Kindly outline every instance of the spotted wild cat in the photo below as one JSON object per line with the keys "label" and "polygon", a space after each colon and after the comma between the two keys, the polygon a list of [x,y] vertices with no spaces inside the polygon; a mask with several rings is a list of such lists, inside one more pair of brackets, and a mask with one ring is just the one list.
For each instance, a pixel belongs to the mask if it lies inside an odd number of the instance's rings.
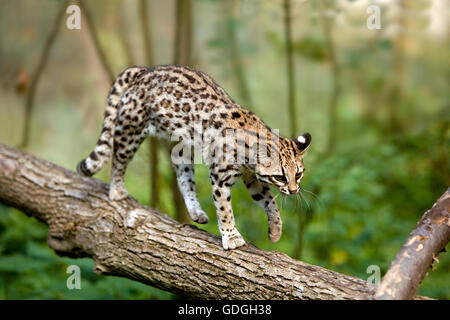
{"label": "spotted wild cat", "polygon": [[268,218],[270,241],[277,242],[281,235],[282,223],[277,205],[269,186],[273,185],[284,194],[294,194],[298,192],[300,182],[304,173],[303,158],[312,138],[307,132],[295,139],[282,138],[277,131],[271,129],[253,113],[236,104],[220,86],[206,74],[187,67],[171,65],[151,67],[131,67],[122,72],[114,82],[108,96],[102,131],[95,147],[89,156],[78,164],[77,170],[81,175],[92,176],[100,170],[112,156],[111,178],[109,196],[110,200],[120,200],[127,197],[124,176],[127,165],[146,136],[155,136],[171,141],[173,166],[176,171],[177,181],[191,219],[199,223],[208,223],[208,217],[201,208],[197,197],[194,176],[194,156],[198,150],[209,168],[215,206],[224,249],[232,249],[246,244],[235,226],[231,203],[231,188],[241,176],[251,196],[264,210]]}

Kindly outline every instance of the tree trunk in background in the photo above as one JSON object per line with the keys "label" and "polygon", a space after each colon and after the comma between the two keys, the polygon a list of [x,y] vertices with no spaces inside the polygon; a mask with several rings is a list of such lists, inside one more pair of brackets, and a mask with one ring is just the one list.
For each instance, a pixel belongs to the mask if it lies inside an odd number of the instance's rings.
{"label": "tree trunk in background", "polygon": [[139,10],[140,22],[142,34],[142,39],[144,48],[145,60],[149,67],[153,66],[154,62],[154,57],[153,53],[152,40],[150,29],[149,19],[148,12],[148,4],[147,0],[139,0]]}
{"label": "tree trunk in background", "polygon": [[401,131],[402,124],[400,122],[398,110],[401,103],[403,92],[403,88],[405,77],[405,64],[406,60],[405,53],[405,49],[408,25],[406,20],[406,16],[402,4],[398,3],[399,7],[398,19],[396,23],[398,26],[397,34],[394,36],[393,43],[392,64],[391,68],[392,72],[389,83],[385,103],[387,110],[389,125],[389,130],[393,133]]}
{"label": "tree trunk in background", "polygon": [[118,18],[118,26],[117,31],[122,48],[125,55],[127,67],[135,65],[135,61],[133,53],[131,47],[127,38],[128,36],[127,29],[127,25],[125,15],[125,2],[121,1],[116,3],[116,15]]}
{"label": "tree trunk in background", "polygon": [[[149,147],[149,152],[150,174],[149,180],[150,182],[150,205],[153,207],[158,207],[160,202],[159,191],[159,174],[158,170],[159,158],[159,154],[158,141],[156,137],[149,137],[148,141]],[[154,65],[154,59],[153,52],[150,29],[148,14],[148,9],[147,0],[140,0],[139,5],[140,21],[142,32],[146,64],[150,67]]]}
{"label": "tree trunk in background", "polygon": [[106,53],[103,49],[99,40],[98,33],[89,10],[86,5],[84,1],[79,0],[78,3],[84,16],[87,23],[88,28],[87,29],[90,35],[93,42],[99,58],[104,70],[106,73],[110,82],[111,86],[114,81],[115,77],[115,73],[114,73],[112,68],[107,59]]}
{"label": "tree trunk in background", "polygon": [[[283,4],[284,16],[284,27],[286,47],[286,65],[287,77],[288,113],[290,125],[290,137],[293,138],[299,135],[297,128],[296,101],[295,90],[296,85],[295,80],[295,70],[292,34],[291,11],[291,4],[290,0],[284,0]],[[298,240],[294,255],[297,259],[300,259],[303,248],[303,234],[306,224],[306,219],[304,210],[300,209],[298,216]]]}
{"label": "tree trunk in background", "polygon": [[304,234],[307,227],[310,221],[311,213],[309,213],[309,209],[305,209],[301,208],[298,213],[298,238],[296,246],[293,254],[293,258],[299,260],[301,260],[304,244],[303,246],[304,240]]}
{"label": "tree trunk in background", "polygon": [[389,125],[389,130],[394,133],[399,131],[401,128],[401,124],[399,119],[397,110],[401,101],[404,68],[403,41],[402,36],[397,36],[394,42],[393,62],[392,68],[393,72],[392,79],[392,83],[389,89],[388,94],[386,101],[386,105],[387,109]]}
{"label": "tree trunk in background", "polygon": [[176,0],[176,16],[175,14],[176,21],[174,43],[174,64],[186,65],[190,66],[192,62],[192,0]]}
{"label": "tree trunk in background", "polygon": [[291,4],[290,0],[283,0],[284,20],[284,27],[286,47],[286,62],[287,80],[287,84],[288,92],[287,90],[288,100],[288,111],[290,126],[290,137],[293,138],[298,135],[297,126],[296,104],[295,89],[296,86],[295,81],[295,67],[293,53],[293,47],[291,17]]}
{"label": "tree trunk in background", "polygon": [[[192,0],[177,0],[176,3],[175,21],[174,54],[174,64],[192,66]],[[175,210],[176,219],[181,222],[188,222],[190,221],[184,202],[183,198],[178,188],[176,177],[176,173],[172,170],[172,182],[171,180],[173,198]],[[168,155],[170,161],[170,148],[167,147]]]}
{"label": "tree trunk in background", "polygon": [[[350,75],[353,79],[352,80],[352,85],[359,90],[357,91],[361,105],[362,113],[362,117],[365,122],[371,125],[377,123],[377,114],[379,110],[378,106],[383,105],[383,92],[385,88],[384,83],[381,88],[377,88],[375,91],[365,78],[366,74],[365,72],[351,72]],[[375,55],[379,53],[380,51],[378,44],[382,36],[382,29],[378,30],[372,30],[372,35],[366,44],[367,51]]]}
{"label": "tree trunk in background", "polygon": [[239,0],[224,1],[226,16],[226,26],[225,24],[226,35],[230,45],[228,47],[230,63],[235,77],[237,90],[241,99],[241,103],[246,109],[251,110],[253,109],[253,104],[249,90],[245,69],[242,62],[237,38],[236,27],[237,16],[236,11],[238,10]]}
{"label": "tree trunk in background", "polygon": [[325,5],[324,0],[320,0],[319,3],[320,12],[319,14],[321,23],[325,37],[327,50],[327,54],[331,68],[332,86],[332,92],[329,101],[329,106],[328,110],[329,114],[329,122],[328,141],[325,154],[329,155],[334,152],[338,140],[337,137],[338,124],[337,113],[337,108],[341,90],[340,83],[340,66],[338,60],[332,33],[332,26],[328,17],[324,14],[328,8]]}
{"label": "tree trunk in background", "polygon": [[39,81],[47,63],[50,53],[61,26],[62,21],[69,1],[63,1],[54,21],[53,26],[48,37],[45,42],[44,47],[37,66],[36,70],[33,75],[31,79],[30,86],[26,94],[25,109],[24,127],[23,128],[22,140],[19,145],[20,147],[25,148],[29,143],[30,134],[31,126],[31,120],[34,104],[35,96],[37,88]]}

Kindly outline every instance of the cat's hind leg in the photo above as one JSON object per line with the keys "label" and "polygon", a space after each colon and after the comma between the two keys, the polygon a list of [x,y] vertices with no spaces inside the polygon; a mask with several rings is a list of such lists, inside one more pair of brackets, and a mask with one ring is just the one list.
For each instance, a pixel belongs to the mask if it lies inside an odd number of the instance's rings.
{"label": "cat's hind leg", "polygon": [[136,106],[131,107],[124,106],[119,115],[119,119],[114,134],[114,140],[113,155],[111,171],[109,196],[110,200],[121,200],[127,197],[128,195],[125,184],[125,172],[128,164],[131,160],[138,149],[142,142],[147,136],[147,131],[144,130],[147,119],[141,118],[136,119]]}

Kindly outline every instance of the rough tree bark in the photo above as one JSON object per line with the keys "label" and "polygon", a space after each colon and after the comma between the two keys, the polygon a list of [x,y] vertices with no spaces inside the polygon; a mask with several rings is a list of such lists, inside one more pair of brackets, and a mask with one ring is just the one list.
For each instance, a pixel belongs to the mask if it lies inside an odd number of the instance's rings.
{"label": "rough tree bark", "polygon": [[419,285],[426,275],[429,268],[437,259],[438,254],[445,249],[445,247],[450,240],[450,187],[438,200],[431,209],[426,212],[410,235],[390,267],[383,279],[376,293],[375,298],[380,300],[385,299],[412,299]]}
{"label": "rough tree bark", "polygon": [[59,254],[72,257],[91,257],[95,263],[95,271],[101,274],[125,277],[171,292],[203,299],[371,299],[375,293],[376,288],[365,281],[293,259],[282,253],[263,251],[249,244],[233,251],[223,251],[219,237],[188,224],[182,224],[155,210],[140,204],[132,197],[119,201],[108,201],[108,185],[96,179],[83,177],[74,172],[0,143],[0,201],[35,217],[48,225],[48,245]]}

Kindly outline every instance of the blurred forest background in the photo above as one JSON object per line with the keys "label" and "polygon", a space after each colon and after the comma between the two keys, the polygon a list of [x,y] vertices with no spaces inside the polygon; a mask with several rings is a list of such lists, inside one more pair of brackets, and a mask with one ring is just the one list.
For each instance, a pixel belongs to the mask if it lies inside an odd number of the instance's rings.
{"label": "blurred forest background", "polygon": [[[308,169],[302,184],[302,196],[277,197],[284,224],[283,237],[275,245],[267,239],[267,223],[264,213],[250,197],[241,181],[233,190],[233,204],[237,226],[246,240],[265,250],[278,250],[303,261],[364,279],[370,276],[366,271],[370,265],[379,266],[383,275],[405,240],[423,214],[450,185],[450,146],[449,51],[448,31],[449,5],[447,0],[374,1],[360,0],[227,0],[106,0],[75,2],[56,0],[0,0],[0,141],[71,169],[92,150],[100,132],[107,93],[114,77],[129,65],[185,64],[208,73],[240,104],[260,115],[265,122],[288,137],[309,131],[314,139],[304,163]],[[95,275],[92,260],[60,258],[46,245],[46,226],[0,203],[0,299],[176,299],[175,295],[125,279]],[[174,183],[174,176],[163,144],[150,140],[143,144],[127,171],[127,188],[132,196],[181,221],[188,221]],[[442,299],[450,299],[450,256],[442,252],[436,265],[421,285],[419,294]],[[202,228],[219,235],[206,166],[198,165],[196,169],[199,198],[211,221]],[[66,25],[68,3],[81,6],[81,30],[69,30]],[[81,290],[68,290],[66,267],[72,264],[81,266]],[[373,12],[366,11],[371,3],[381,7],[381,29],[369,29],[366,22]],[[108,182],[109,167],[95,177]]]}

